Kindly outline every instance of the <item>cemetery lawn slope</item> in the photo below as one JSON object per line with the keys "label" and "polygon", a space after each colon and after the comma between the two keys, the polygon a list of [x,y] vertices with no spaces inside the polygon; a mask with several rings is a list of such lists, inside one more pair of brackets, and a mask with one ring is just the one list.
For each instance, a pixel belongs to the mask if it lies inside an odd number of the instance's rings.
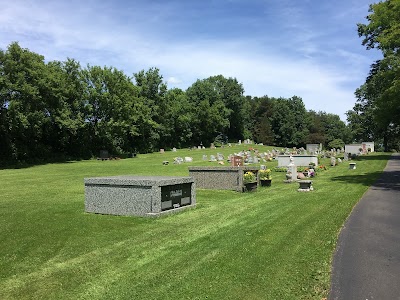
{"label": "cemetery lawn slope", "polygon": [[[163,155],[157,153],[137,156],[137,158],[112,161],[99,161],[95,160],[47,165],[15,170],[0,170],[0,299],[302,299],[320,299],[327,296],[329,290],[331,260],[340,228],[356,203],[381,173],[387,162],[388,154],[371,154],[357,160],[357,170],[349,170],[345,163],[321,172],[313,179],[315,190],[309,193],[297,192],[298,184],[283,184],[284,173],[273,173],[272,187],[259,189],[253,193],[239,193],[232,191],[197,190],[197,208],[179,214],[153,219],[134,217],[122,217],[84,213],[84,193],[83,178],[90,177],[135,174],[140,175],[155,175],[188,176],[188,164],[162,166],[162,161],[171,159],[178,154],[168,152]],[[210,165],[201,159],[203,152],[210,154],[212,150],[190,151],[178,150],[180,156],[192,156],[195,161],[189,165]],[[274,167],[276,161],[266,164]]]}

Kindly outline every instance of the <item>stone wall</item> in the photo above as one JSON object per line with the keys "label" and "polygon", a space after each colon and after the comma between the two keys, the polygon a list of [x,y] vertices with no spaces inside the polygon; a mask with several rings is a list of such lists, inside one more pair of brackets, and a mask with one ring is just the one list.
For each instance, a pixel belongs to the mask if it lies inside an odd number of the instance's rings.
{"label": "stone wall", "polygon": [[259,170],[259,167],[245,166],[233,166],[231,167],[189,167],[189,175],[194,178],[197,188],[209,189],[232,190],[242,192],[244,187],[243,182],[243,174],[248,171],[251,171],[257,174]]}

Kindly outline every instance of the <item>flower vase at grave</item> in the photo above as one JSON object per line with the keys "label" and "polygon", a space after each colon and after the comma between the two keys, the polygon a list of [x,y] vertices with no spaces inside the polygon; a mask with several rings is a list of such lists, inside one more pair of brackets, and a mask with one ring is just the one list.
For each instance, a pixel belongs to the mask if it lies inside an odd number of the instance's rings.
{"label": "flower vase at grave", "polygon": [[244,190],[247,191],[255,191],[257,188],[258,183],[257,180],[256,174],[251,171],[249,171],[243,174]]}
{"label": "flower vase at grave", "polygon": [[257,190],[257,182],[248,182],[250,183],[245,183],[244,186],[245,186],[245,190],[249,192],[252,192]]}
{"label": "flower vase at grave", "polygon": [[260,181],[260,185],[264,187],[270,187],[272,182],[272,180],[270,179],[261,179]]}

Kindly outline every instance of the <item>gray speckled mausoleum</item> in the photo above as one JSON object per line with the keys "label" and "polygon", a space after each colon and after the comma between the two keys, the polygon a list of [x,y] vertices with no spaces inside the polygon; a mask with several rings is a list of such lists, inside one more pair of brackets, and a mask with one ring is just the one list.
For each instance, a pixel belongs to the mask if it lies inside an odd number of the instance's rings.
{"label": "gray speckled mausoleum", "polygon": [[195,185],[193,177],[142,176],[115,176],[111,177],[84,178],[85,190],[85,211],[93,213],[131,216],[129,215],[142,216],[158,216],[163,214],[181,211],[182,209],[193,208],[196,204]]}
{"label": "gray speckled mausoleum", "polygon": [[233,191],[243,192],[244,190],[243,174],[248,171],[254,172],[258,176],[258,172],[261,167],[253,166],[244,166],[216,167],[212,166],[206,167],[197,166],[189,167],[189,175],[195,179],[196,185],[197,188],[208,189],[235,190]]}

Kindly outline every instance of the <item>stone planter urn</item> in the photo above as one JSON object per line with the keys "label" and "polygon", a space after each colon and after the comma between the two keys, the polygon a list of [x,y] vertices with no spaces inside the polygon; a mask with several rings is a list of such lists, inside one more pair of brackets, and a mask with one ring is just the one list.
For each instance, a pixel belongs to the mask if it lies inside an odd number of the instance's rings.
{"label": "stone planter urn", "polygon": [[298,191],[312,191],[313,189],[312,185],[312,181],[310,180],[300,180],[299,182],[298,180],[299,186],[300,184]]}
{"label": "stone planter urn", "polygon": [[252,192],[257,190],[257,182],[249,182],[244,184],[245,190],[245,191]]}
{"label": "stone planter urn", "polygon": [[264,187],[270,187],[272,182],[272,180],[270,179],[260,179],[260,185]]}
{"label": "stone planter urn", "polygon": [[351,170],[356,169],[356,163],[349,163],[349,169]]}

